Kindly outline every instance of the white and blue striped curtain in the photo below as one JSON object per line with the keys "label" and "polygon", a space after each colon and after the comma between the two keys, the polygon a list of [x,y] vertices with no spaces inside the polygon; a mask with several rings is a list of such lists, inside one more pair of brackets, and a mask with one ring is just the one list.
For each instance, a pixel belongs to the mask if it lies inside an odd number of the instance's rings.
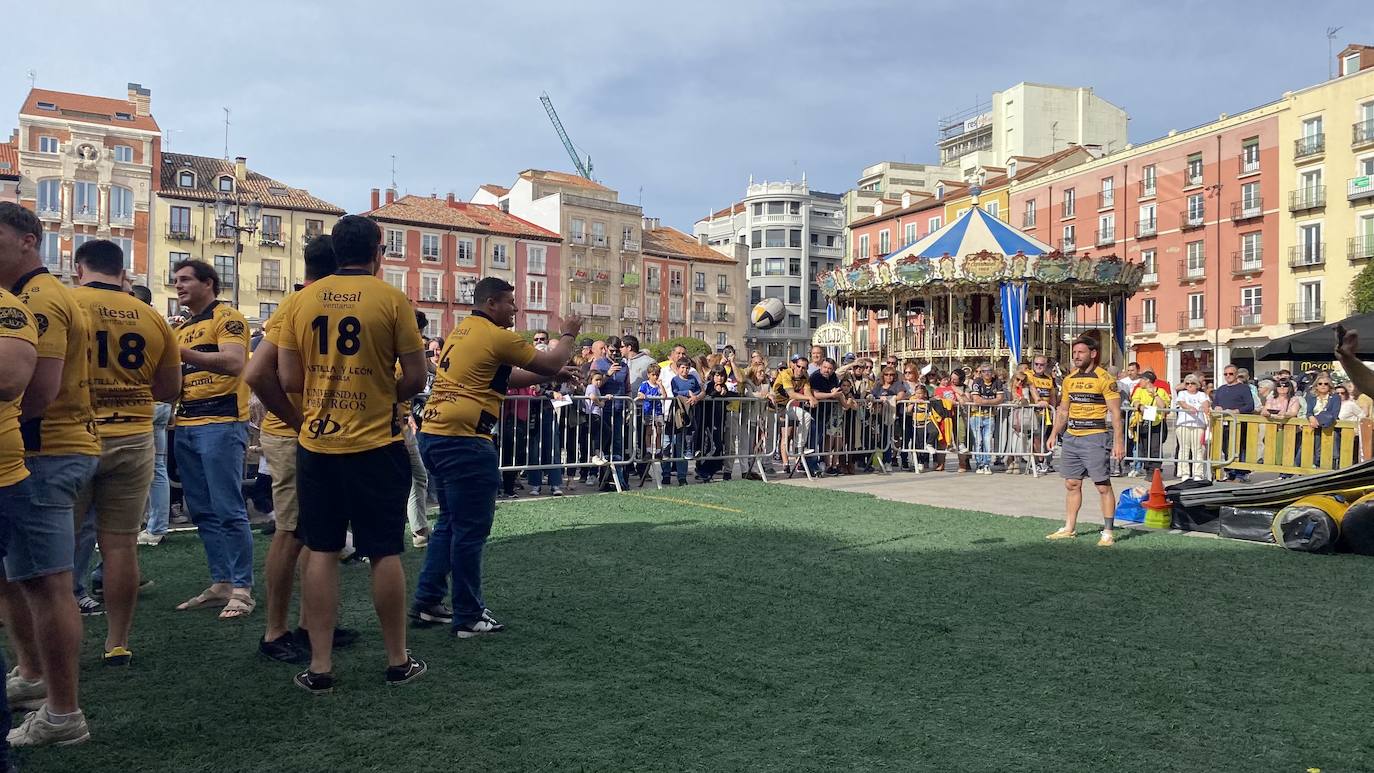
{"label": "white and blue striped curtain", "polygon": [[1002,282],[1000,289],[1000,297],[1001,313],[1005,337],[1013,364],[1020,362],[1022,355],[1022,343],[1027,282]]}

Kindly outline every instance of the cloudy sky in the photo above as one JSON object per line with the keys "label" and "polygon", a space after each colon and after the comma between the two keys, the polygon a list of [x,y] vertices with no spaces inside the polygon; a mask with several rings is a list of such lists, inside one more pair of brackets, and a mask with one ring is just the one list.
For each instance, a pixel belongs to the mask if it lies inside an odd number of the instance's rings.
{"label": "cloudy sky", "polygon": [[933,162],[936,121],[1022,80],[1091,87],[1131,115],[1130,139],[1137,142],[1266,102],[1328,76],[1326,27],[1343,26],[1334,44],[1374,43],[1374,16],[1365,0],[1287,0],[1041,3],[1005,2],[698,0],[689,3],[503,2],[238,0],[232,3],[73,0],[62,7],[61,39],[50,7],[29,3],[8,9],[6,50],[0,68],[0,102],[12,126],[34,70],[39,87],[107,96],[123,96],[128,80],[150,87],[154,114],[176,152],[224,154],[223,106],[231,108],[230,155],[247,155],[251,167],[355,211],[366,208],[369,188],[389,184],[393,155],[402,192],[469,195],[482,182],[508,184],[522,168],[572,169],[538,97],[549,92],[574,142],[592,156],[598,178],[667,223],[689,231],[693,220],[741,196],[748,179],[797,179],[804,170],[813,188],[840,192],[853,185],[862,166],[883,160]]}

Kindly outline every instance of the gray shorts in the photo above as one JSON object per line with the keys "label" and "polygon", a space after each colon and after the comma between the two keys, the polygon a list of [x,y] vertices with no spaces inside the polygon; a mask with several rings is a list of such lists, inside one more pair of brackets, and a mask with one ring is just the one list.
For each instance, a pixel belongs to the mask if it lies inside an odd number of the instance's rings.
{"label": "gray shorts", "polygon": [[1061,456],[1059,465],[1063,478],[1071,480],[1089,479],[1095,483],[1106,483],[1110,481],[1109,466],[1111,435],[1110,431],[1085,436],[1065,435],[1061,448]]}

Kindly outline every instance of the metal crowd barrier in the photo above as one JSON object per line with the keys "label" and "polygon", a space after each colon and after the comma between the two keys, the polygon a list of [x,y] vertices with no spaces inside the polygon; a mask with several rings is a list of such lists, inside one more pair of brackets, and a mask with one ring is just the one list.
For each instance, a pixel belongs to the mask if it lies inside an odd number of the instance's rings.
{"label": "metal crowd barrier", "polygon": [[945,469],[950,453],[955,454],[960,469],[978,469],[1000,463],[1010,472],[1040,475],[1051,455],[1045,448],[1045,441],[1052,426],[1053,409],[1049,407],[1017,403],[978,405],[937,399],[926,401],[904,400],[900,405],[902,467],[918,472]]}

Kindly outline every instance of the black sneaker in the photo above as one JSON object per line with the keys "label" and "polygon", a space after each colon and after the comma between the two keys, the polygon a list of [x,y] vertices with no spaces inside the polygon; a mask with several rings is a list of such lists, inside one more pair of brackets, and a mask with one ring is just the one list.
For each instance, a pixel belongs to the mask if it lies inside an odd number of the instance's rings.
{"label": "black sneaker", "polygon": [[[332,645],[334,649],[345,648],[355,643],[360,636],[360,632],[355,629],[336,627],[333,632]],[[296,644],[304,652],[309,653],[311,648],[309,632],[305,629],[298,627],[293,633]]]}
{"label": "black sneaker", "polygon": [[308,665],[310,658],[308,647],[308,641],[305,649],[299,646],[297,637],[289,632],[273,640],[261,640],[259,644],[259,653],[267,658],[278,661],[298,665]]}
{"label": "black sneaker", "polygon": [[102,603],[88,595],[86,595],[77,600],[79,611],[82,616],[98,616],[105,614],[105,609]]}
{"label": "black sneaker", "polygon": [[333,692],[336,680],[332,673],[317,673],[307,670],[296,675],[293,680],[296,685],[316,696],[325,695]]}
{"label": "black sneaker", "polygon": [[425,662],[408,656],[408,661],[404,664],[397,666],[389,666],[385,673],[385,681],[388,686],[401,686],[409,683],[422,676],[428,670]]}
{"label": "black sneaker", "polygon": [[412,605],[409,615],[413,623],[420,625],[451,624],[453,619],[453,611],[449,606],[440,603],[425,605]]}
{"label": "black sneaker", "polygon": [[452,632],[453,636],[461,639],[470,638],[487,634],[499,633],[505,630],[505,626],[497,622],[484,613],[484,617],[472,622],[456,626]]}

